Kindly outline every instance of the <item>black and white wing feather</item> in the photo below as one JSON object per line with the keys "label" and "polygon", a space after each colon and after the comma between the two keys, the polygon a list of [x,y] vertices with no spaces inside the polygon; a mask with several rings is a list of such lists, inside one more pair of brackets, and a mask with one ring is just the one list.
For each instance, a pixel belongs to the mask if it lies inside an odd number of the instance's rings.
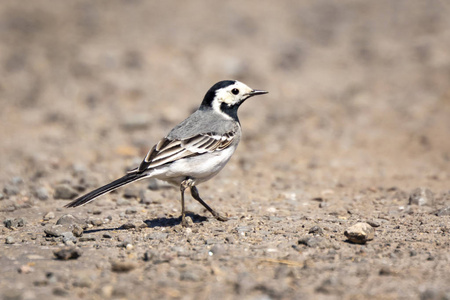
{"label": "black and white wing feather", "polygon": [[212,152],[223,150],[232,144],[236,136],[236,131],[231,131],[221,135],[210,133],[201,134],[182,140],[172,140],[168,138],[164,138],[157,143],[148,153],[138,168],[128,172],[132,173],[136,172],[140,173],[148,169],[152,169],[175,161],[179,159],[200,155],[207,152],[211,153]]}

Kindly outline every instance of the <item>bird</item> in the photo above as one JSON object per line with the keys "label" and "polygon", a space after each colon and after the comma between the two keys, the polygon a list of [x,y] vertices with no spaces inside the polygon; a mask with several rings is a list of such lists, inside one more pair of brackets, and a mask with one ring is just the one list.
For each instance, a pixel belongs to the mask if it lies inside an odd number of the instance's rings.
{"label": "bird", "polygon": [[266,91],[253,89],[238,80],[223,80],[213,85],[206,93],[198,109],[187,118],[176,126],[163,138],[151,148],[139,166],[129,171],[122,177],[77,198],[64,207],[69,208],[82,206],[113,190],[136,181],[148,178],[154,178],[165,181],[180,188],[181,196],[181,226],[187,227],[185,215],[185,190],[189,189],[192,197],[204,207],[219,221],[225,221],[229,219],[215,211],[200,197],[197,186],[218,174],[232,157],[241,139],[241,126],[237,111],[241,104],[251,97],[269,93]]}

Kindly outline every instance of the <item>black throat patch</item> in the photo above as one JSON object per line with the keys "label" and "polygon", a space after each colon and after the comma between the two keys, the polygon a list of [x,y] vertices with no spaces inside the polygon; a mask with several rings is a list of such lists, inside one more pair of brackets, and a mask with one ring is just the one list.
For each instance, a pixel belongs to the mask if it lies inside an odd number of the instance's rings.
{"label": "black throat patch", "polygon": [[233,105],[229,105],[226,103],[222,102],[220,106],[220,110],[224,113],[228,115],[232,118],[240,124],[237,113],[239,107],[241,103],[238,103]]}

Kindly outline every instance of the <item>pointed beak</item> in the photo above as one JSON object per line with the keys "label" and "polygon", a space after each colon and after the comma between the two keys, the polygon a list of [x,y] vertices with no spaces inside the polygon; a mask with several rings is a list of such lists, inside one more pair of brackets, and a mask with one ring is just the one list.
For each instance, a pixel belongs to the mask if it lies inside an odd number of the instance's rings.
{"label": "pointed beak", "polygon": [[254,96],[259,95],[267,94],[268,93],[267,91],[259,90],[252,90],[252,91],[248,93],[246,98],[244,99],[247,99]]}
{"label": "pointed beak", "polygon": [[265,94],[269,93],[267,91],[259,90],[254,90],[250,92],[249,95],[252,96]]}

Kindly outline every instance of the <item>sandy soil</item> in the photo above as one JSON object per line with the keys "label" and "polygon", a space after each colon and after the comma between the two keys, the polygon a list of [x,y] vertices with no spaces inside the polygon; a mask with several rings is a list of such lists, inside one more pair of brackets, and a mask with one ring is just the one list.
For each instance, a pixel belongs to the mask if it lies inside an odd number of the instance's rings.
{"label": "sandy soil", "polygon": [[[0,165],[0,266],[0,295],[5,299],[377,299],[450,299],[450,131],[450,6],[443,1],[240,1],[220,2],[84,1],[10,1],[0,3]],[[228,222],[218,222],[193,200],[188,198],[190,228],[180,227],[179,191],[156,181],[140,182],[103,197],[77,210],[62,207],[78,194],[113,180],[139,163],[149,148],[197,107],[207,89],[218,80],[238,79],[255,88],[268,90],[271,94],[249,100],[239,111],[244,135],[235,156],[218,176],[199,187],[200,193],[212,207],[231,218]],[[349,242],[343,232],[358,222],[368,222],[375,231],[373,239],[362,245]],[[59,260],[53,252],[72,246],[73,259]]]}

